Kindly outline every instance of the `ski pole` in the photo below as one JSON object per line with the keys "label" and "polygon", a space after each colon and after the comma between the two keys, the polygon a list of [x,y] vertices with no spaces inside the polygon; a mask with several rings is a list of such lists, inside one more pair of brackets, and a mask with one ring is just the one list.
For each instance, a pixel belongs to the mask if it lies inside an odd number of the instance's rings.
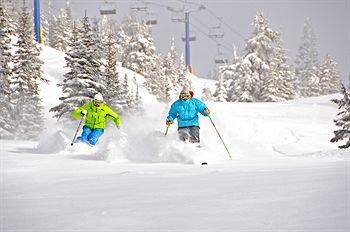
{"label": "ski pole", "polygon": [[209,118],[219,137],[226,150],[228,154],[230,159],[232,160],[232,157],[228,149],[221,136],[213,121],[210,116],[209,114],[208,116]]}
{"label": "ski pole", "polygon": [[85,114],[81,119],[77,129],[75,133],[74,137],[71,143],[71,146],[73,146],[75,140],[78,132],[82,123],[82,122],[85,117]]}
{"label": "ski pole", "polygon": [[169,127],[170,126],[167,126],[165,134],[166,137],[168,132]]}

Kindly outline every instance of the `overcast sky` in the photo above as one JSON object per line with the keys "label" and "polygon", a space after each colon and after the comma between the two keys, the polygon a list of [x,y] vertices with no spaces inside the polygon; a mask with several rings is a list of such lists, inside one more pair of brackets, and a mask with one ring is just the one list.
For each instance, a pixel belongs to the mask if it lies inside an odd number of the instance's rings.
{"label": "overcast sky", "polygon": [[[268,19],[272,29],[282,31],[286,49],[290,64],[294,63],[299,45],[305,19],[309,17],[317,38],[317,47],[321,63],[328,52],[336,61],[343,80],[347,80],[350,71],[349,67],[350,61],[350,0],[202,0],[204,1],[195,0],[186,2],[193,2],[205,5],[207,9],[199,12],[191,13],[190,21],[193,25],[191,29],[196,33],[197,41],[191,43],[191,62],[194,69],[194,73],[200,76],[206,76],[214,67],[214,57],[218,53],[217,42],[207,38],[210,28],[218,25],[217,17],[223,17],[224,38],[219,41],[223,45],[220,50],[232,58],[232,43],[236,45],[240,54],[244,51],[244,40],[251,36],[253,31],[252,22],[257,11],[261,9]],[[176,45],[179,53],[183,52],[185,46],[181,40],[184,29],[183,23],[175,23],[171,22],[172,13],[164,7],[149,4],[150,12],[156,14],[158,22],[152,29],[158,53],[166,53],[170,47],[171,36],[175,37]],[[89,17],[99,17],[99,10],[103,5],[104,0],[71,0],[70,4],[75,17],[81,18],[86,8]],[[117,11],[115,18],[119,22],[129,14],[130,6],[136,1],[122,0],[107,1],[113,4]],[[181,7],[184,1],[179,0],[169,1],[150,1],[150,2],[177,7]],[[64,6],[66,0],[50,0],[57,14],[57,9]],[[47,1],[42,0],[42,10],[46,11]],[[197,5],[187,4],[192,9],[197,9]]]}

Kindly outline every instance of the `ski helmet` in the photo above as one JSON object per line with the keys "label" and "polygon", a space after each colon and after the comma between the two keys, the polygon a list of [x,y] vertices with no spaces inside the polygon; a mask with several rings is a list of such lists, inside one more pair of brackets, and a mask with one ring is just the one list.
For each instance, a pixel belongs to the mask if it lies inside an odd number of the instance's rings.
{"label": "ski helmet", "polygon": [[94,101],[103,102],[103,97],[101,93],[97,93],[94,97]]}

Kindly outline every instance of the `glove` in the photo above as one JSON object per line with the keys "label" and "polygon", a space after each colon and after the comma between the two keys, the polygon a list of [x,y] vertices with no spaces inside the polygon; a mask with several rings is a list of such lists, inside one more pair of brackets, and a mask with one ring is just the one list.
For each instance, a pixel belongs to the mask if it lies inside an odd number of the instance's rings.
{"label": "glove", "polygon": [[204,112],[207,116],[210,115],[210,111],[207,107],[206,109],[205,107]]}
{"label": "glove", "polygon": [[87,110],[84,110],[80,113],[84,116],[87,115]]}
{"label": "glove", "polygon": [[169,126],[173,123],[172,121],[168,120],[166,120],[166,125]]}
{"label": "glove", "polygon": [[119,128],[121,123],[121,119],[119,118],[118,117],[115,121],[115,123],[119,130]]}

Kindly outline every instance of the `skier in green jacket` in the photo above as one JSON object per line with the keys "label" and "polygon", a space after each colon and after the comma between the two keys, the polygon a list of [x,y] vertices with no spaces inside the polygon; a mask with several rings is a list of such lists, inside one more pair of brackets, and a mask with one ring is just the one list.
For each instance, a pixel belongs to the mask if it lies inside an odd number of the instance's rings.
{"label": "skier in green jacket", "polygon": [[106,128],[106,123],[107,119],[111,120],[115,123],[118,128],[121,123],[120,117],[114,112],[104,103],[102,94],[99,93],[95,95],[93,100],[86,104],[80,107],[73,112],[72,116],[76,119],[86,116],[82,134],[77,139],[77,141],[82,142],[86,142],[93,146],[95,145],[100,137],[104,132],[105,126]]}

